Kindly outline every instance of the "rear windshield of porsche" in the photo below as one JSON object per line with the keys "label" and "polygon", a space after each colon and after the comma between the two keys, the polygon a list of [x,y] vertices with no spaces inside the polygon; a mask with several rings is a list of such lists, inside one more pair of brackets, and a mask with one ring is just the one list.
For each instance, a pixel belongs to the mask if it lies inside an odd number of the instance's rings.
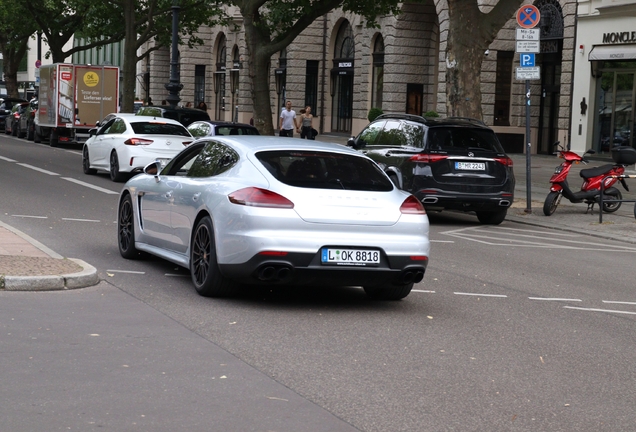
{"label": "rear windshield of porsche", "polygon": [[185,127],[179,125],[164,123],[160,121],[155,122],[131,122],[131,127],[136,134],[155,135],[166,135],[187,136],[191,136]]}
{"label": "rear windshield of porsche", "polygon": [[327,189],[337,189],[384,192],[393,190],[393,185],[390,180],[374,162],[366,158],[352,155],[328,152],[306,151],[266,151],[257,153],[256,156],[263,166],[278,180],[288,185],[297,187]]}

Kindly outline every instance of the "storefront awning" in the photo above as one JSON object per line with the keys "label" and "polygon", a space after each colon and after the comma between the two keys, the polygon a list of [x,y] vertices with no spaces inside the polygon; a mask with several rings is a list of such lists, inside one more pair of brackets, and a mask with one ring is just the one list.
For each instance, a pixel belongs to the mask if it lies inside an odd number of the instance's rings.
{"label": "storefront awning", "polygon": [[636,45],[613,45],[611,46],[597,46],[593,48],[589,54],[589,61],[608,60],[636,60]]}

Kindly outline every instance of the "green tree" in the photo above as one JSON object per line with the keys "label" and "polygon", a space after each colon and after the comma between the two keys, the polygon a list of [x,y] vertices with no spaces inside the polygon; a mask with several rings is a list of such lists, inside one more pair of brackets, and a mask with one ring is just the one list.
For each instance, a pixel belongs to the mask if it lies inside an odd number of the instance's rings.
{"label": "green tree", "polygon": [[[132,112],[134,101],[134,93],[136,70],[136,64],[156,50],[171,45],[173,0],[106,0],[100,6],[100,10],[84,28],[82,35],[95,40],[112,35],[124,40],[123,88],[122,111]],[[179,44],[186,44],[190,47],[204,43],[196,34],[201,26],[212,26],[225,23],[225,14],[217,0],[179,0]],[[149,40],[154,40],[153,46],[138,55],[139,49]]]}
{"label": "green tree", "polygon": [[378,16],[398,13],[398,0],[231,0],[238,7],[243,18],[249,67],[248,73],[252,86],[252,93],[254,109],[254,122],[261,134],[274,135],[270,97],[270,78],[269,67],[271,57],[293,42],[296,37],[319,17],[339,7],[346,11],[358,14],[365,17],[367,26],[374,26]]}
{"label": "green tree", "polygon": [[35,22],[24,8],[24,2],[18,2],[4,1],[0,3],[0,52],[3,58],[3,71],[7,94],[11,97],[18,97],[17,72],[21,61],[27,52],[28,46],[28,38],[35,33],[37,26]]}
{"label": "green tree", "polygon": [[[482,119],[482,114],[480,77],[482,61],[486,50],[496,37],[498,32],[515,13],[522,4],[522,0],[500,0],[489,12],[482,12],[478,6],[477,0],[447,0],[449,21],[448,26],[446,52],[446,95],[447,115]],[[438,5],[438,16],[443,12],[440,8],[441,1]]]}

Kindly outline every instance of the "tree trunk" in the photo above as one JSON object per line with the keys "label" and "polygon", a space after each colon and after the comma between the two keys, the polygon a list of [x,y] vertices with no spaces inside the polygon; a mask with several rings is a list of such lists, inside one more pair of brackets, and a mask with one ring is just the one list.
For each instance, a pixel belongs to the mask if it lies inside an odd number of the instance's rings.
{"label": "tree trunk", "polygon": [[269,42],[269,38],[265,37],[259,33],[254,24],[253,20],[247,15],[243,14],[245,18],[244,23],[246,44],[249,61],[249,65],[248,74],[252,84],[252,92],[254,115],[254,124],[262,135],[274,135],[274,126],[272,120],[272,109],[270,99],[270,73],[269,69],[270,59],[272,54],[265,48],[264,43]]}
{"label": "tree trunk", "polygon": [[477,0],[448,0],[449,24],[446,57],[447,70],[446,75],[447,115],[476,118],[483,120],[481,100],[481,83],[480,79],[481,67],[485,52],[496,37],[498,32],[506,23],[509,19],[513,18],[516,10],[521,6],[522,0],[500,0],[486,14],[480,11]]}
{"label": "tree trunk", "polygon": [[3,69],[5,84],[8,96],[16,98],[19,96],[19,92],[17,78],[17,73],[21,59],[26,55],[28,39],[17,48],[7,48],[7,43],[3,41],[0,42],[2,50],[1,50],[4,55]]}
{"label": "tree trunk", "polygon": [[121,112],[133,113],[134,104],[136,77],[137,49],[137,33],[135,29],[135,7],[134,0],[125,0],[123,4],[125,27],[124,52],[124,59],[122,69],[123,78],[122,84]]}
{"label": "tree trunk", "polygon": [[480,24],[479,20],[481,13],[477,7],[477,1],[449,1],[449,27],[446,57],[447,70],[446,75],[447,116],[468,117],[482,119],[480,76],[482,60],[489,43],[483,37],[479,30]]}

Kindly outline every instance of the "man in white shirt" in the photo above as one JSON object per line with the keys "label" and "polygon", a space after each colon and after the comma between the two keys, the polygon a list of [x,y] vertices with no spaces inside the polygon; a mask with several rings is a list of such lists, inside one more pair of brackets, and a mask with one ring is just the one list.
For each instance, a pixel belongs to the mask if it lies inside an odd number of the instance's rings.
{"label": "man in white shirt", "polygon": [[285,109],[281,111],[279,126],[279,136],[284,137],[293,137],[293,131],[298,128],[295,111],[291,109],[292,103],[288,99]]}

